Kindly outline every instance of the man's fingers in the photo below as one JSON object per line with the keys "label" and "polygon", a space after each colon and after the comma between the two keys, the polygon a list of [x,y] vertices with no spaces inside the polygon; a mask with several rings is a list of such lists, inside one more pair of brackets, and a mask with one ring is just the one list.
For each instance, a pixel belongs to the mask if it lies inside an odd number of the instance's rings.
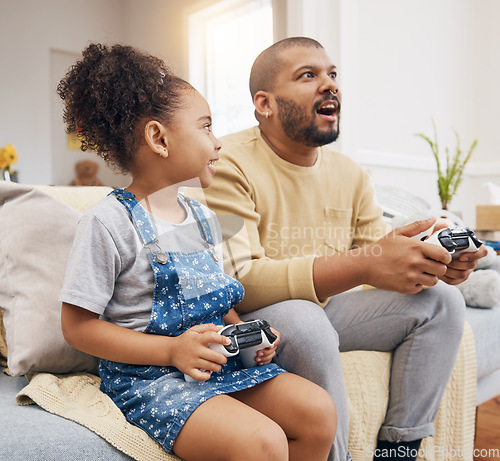
{"label": "man's fingers", "polygon": [[394,231],[396,235],[400,235],[408,237],[412,237],[416,236],[421,233],[424,232],[432,227],[436,221],[436,218],[432,217],[425,220],[416,221],[407,225],[398,228]]}

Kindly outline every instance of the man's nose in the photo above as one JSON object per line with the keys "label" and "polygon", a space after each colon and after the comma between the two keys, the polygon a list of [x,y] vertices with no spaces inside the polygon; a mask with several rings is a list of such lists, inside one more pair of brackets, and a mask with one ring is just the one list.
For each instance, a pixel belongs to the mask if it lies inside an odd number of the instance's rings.
{"label": "man's nose", "polygon": [[326,76],[321,83],[320,90],[321,93],[326,93],[330,92],[333,95],[337,95],[339,91],[339,87],[336,81],[330,77]]}

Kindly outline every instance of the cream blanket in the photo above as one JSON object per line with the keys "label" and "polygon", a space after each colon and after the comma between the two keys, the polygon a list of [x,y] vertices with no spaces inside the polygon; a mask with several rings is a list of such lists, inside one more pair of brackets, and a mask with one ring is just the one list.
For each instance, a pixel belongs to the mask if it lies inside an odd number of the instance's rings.
{"label": "cream blanket", "polygon": [[[36,404],[48,411],[83,425],[98,434],[118,449],[137,460],[179,460],[176,456],[169,455],[140,429],[128,423],[109,397],[99,390],[100,379],[92,374],[82,373],[67,375],[52,375],[45,372],[33,375],[28,385],[17,396],[17,403],[21,405]],[[437,461],[463,460],[472,461],[474,431],[476,374],[474,339],[470,327],[466,324],[465,332],[455,368],[443,399],[435,423],[435,436],[425,439],[422,443],[419,459]],[[350,411],[349,446],[354,461],[371,461],[379,427],[383,421],[387,407],[391,357],[391,353],[361,351],[341,353]],[[422,375],[422,386],[426,380]]]}
{"label": "cream blanket", "polygon": [[142,430],[135,426],[128,423],[122,413],[107,395],[99,390],[100,378],[94,375],[86,373],[79,373],[68,375],[54,375],[46,373],[38,373],[33,376],[27,386],[17,395],[16,400],[19,405],[27,405],[36,403],[45,410],[78,423],[90,429],[105,439],[119,450],[137,460],[150,461],[161,461],[177,460],[181,458],[168,454]]}

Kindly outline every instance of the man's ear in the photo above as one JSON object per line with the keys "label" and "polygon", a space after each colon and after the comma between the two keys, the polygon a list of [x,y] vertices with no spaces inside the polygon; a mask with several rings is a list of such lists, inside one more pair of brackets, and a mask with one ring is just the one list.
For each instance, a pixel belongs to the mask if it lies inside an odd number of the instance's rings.
{"label": "man's ear", "polygon": [[150,120],[145,126],[145,138],[146,142],[152,151],[164,157],[168,157],[168,146],[166,134],[166,130],[163,124],[154,120]]}
{"label": "man's ear", "polygon": [[254,100],[255,112],[261,117],[265,118],[269,118],[272,114],[272,110],[270,100],[270,95],[268,92],[260,90],[260,91],[256,92],[254,96]]}

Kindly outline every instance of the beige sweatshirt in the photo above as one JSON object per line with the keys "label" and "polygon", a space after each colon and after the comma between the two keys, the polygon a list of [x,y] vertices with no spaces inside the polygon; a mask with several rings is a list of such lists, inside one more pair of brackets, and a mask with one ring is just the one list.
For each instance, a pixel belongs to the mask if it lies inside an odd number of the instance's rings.
{"label": "beige sweatshirt", "polygon": [[224,245],[226,270],[239,279],[245,288],[245,299],[236,309],[241,312],[248,312],[281,301],[291,299],[305,299],[324,305],[317,298],[313,282],[313,261],[318,256],[346,251],[353,247],[373,243],[387,232],[380,208],[376,205],[367,173],[351,159],[326,147],[321,148],[316,163],[310,167],[297,166],[282,159],[271,150],[262,138],[257,127],[221,138],[223,146],[212,185],[204,191],[207,205],[218,214],[226,241]]}

